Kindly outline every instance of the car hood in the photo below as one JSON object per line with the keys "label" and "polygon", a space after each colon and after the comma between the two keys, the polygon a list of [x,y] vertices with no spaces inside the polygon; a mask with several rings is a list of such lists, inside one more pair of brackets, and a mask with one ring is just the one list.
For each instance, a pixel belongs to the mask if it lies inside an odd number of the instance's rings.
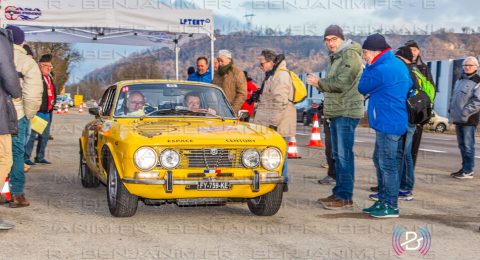
{"label": "car hood", "polygon": [[268,145],[277,144],[280,140],[284,142],[282,137],[276,132],[266,127],[258,125],[230,120],[207,119],[201,120],[148,120],[132,122],[127,124],[118,124],[121,129],[118,129],[120,137],[128,139],[139,137],[149,143],[154,143],[174,145],[249,145]]}

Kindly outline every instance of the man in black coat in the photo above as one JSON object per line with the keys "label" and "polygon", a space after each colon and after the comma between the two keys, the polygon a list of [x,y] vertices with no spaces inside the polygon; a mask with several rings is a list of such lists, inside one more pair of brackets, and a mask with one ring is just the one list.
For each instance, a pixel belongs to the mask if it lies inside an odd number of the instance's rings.
{"label": "man in black coat", "polygon": [[[435,85],[431,72],[427,64],[423,62],[418,44],[413,40],[405,42],[405,46],[410,47],[413,55],[413,63],[426,78],[430,82]],[[423,127],[418,125],[413,137],[412,150],[412,157],[415,166],[416,162],[423,131]]]}
{"label": "man in black coat", "polygon": [[[25,148],[25,157],[24,155],[25,164],[29,165],[42,164],[52,164],[44,158],[46,149],[47,143],[49,139],[50,128],[52,123],[51,118],[56,96],[56,92],[51,75],[52,67],[52,55],[46,54],[40,58],[39,63],[41,73],[44,87],[44,90],[42,99],[42,103],[38,112],[36,115],[46,120],[48,124],[46,128],[42,134],[38,134],[33,130],[27,142]],[[37,135],[38,135],[38,142],[36,152],[36,156],[33,163],[30,159],[33,149]]]}
{"label": "man in black coat", "polygon": [[[21,97],[22,93],[18,76],[13,59],[13,52],[11,38],[8,31],[0,28],[0,113],[0,189],[3,188],[6,175],[9,173],[13,163],[12,152],[12,145],[11,134],[17,134],[18,129],[17,114],[12,99]],[[7,230],[13,228],[13,225],[4,222],[0,218],[0,230]],[[4,200],[2,197],[0,200]]]}

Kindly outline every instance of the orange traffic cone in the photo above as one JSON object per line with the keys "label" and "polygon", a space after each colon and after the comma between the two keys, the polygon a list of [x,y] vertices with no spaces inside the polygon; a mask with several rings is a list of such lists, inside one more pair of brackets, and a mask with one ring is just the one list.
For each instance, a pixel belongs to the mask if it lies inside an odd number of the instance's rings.
{"label": "orange traffic cone", "polygon": [[288,145],[287,154],[289,159],[298,159],[302,157],[298,155],[298,152],[296,139],[295,137],[291,137],[288,143]]}
{"label": "orange traffic cone", "polygon": [[309,144],[308,145],[308,146],[313,147],[324,147],[324,144],[322,143],[318,118],[317,114],[315,113],[313,117],[313,121],[312,132]]}
{"label": "orange traffic cone", "polygon": [[67,114],[68,112],[68,104],[65,104],[64,113]]}
{"label": "orange traffic cone", "polygon": [[6,201],[10,201],[11,199],[11,195],[9,187],[9,178],[7,177],[5,181],[5,183],[1,191],[1,193],[4,197],[5,196]]}
{"label": "orange traffic cone", "polygon": [[60,104],[57,109],[57,113],[55,114],[63,114],[63,105]]}
{"label": "orange traffic cone", "polygon": [[79,107],[78,112],[79,113],[83,113],[83,105],[82,103]]}

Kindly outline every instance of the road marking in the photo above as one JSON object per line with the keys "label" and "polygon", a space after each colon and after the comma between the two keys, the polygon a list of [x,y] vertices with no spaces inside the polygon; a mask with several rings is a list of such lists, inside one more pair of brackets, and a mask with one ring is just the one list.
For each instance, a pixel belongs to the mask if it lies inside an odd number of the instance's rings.
{"label": "road marking", "polygon": [[422,151],[436,153],[447,153],[446,151],[442,151],[429,149],[423,149],[421,148],[418,150]]}
{"label": "road marking", "polygon": [[297,135],[306,136],[310,135],[310,133],[297,133]]}
{"label": "road marking", "polygon": [[359,140],[355,140],[355,143],[365,143],[366,141]]}
{"label": "road marking", "polygon": [[447,141],[451,141],[455,139],[438,138],[428,137],[427,137],[423,137],[426,139],[436,140]]}

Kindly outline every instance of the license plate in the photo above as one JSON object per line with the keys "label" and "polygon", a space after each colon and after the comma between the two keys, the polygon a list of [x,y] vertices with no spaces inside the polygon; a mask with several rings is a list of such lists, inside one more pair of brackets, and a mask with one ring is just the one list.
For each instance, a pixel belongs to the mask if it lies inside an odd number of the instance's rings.
{"label": "license plate", "polygon": [[197,189],[198,190],[229,190],[230,188],[230,184],[227,182],[215,182],[201,181],[203,182],[198,182]]}

